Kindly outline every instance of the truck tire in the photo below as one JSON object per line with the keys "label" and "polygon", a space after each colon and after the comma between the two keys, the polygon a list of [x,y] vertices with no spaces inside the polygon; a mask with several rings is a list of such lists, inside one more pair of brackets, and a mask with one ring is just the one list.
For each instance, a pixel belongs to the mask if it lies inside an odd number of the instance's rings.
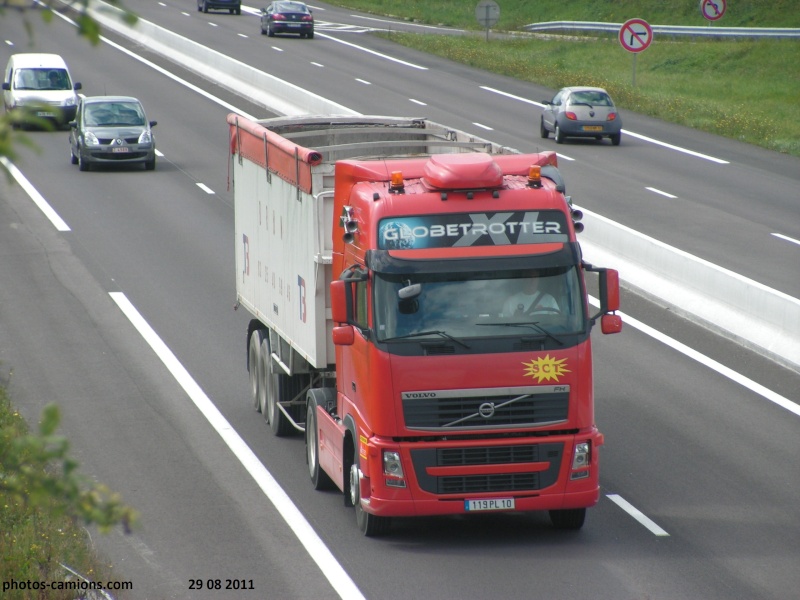
{"label": "truck tire", "polygon": [[374,537],[385,535],[389,531],[391,520],[389,517],[382,517],[371,514],[365,511],[361,505],[360,490],[360,476],[361,472],[359,464],[359,458],[357,445],[355,445],[353,462],[350,467],[349,487],[350,501],[354,507],[356,516],[356,521],[359,529],[365,537]]}
{"label": "truck tire", "polygon": [[579,530],[583,525],[585,520],[586,512],[585,508],[575,509],[553,510],[549,511],[549,515],[554,528],[566,530]]}
{"label": "truck tire", "polygon": [[251,401],[256,411],[261,413],[261,407],[259,394],[261,378],[259,374],[260,355],[261,345],[263,340],[264,332],[262,329],[256,329],[252,331],[248,346],[248,366],[251,395]]}
{"label": "truck tire", "polygon": [[286,437],[295,431],[293,427],[278,406],[278,402],[284,399],[289,377],[283,373],[277,372],[271,354],[269,340],[265,338],[262,342],[261,349],[261,362],[263,370],[263,378],[261,382],[263,389],[260,395],[260,401],[262,412],[274,434],[279,437]]}
{"label": "truck tire", "polygon": [[317,406],[327,403],[325,398],[318,398],[319,392],[325,394],[324,389],[313,389],[308,392],[307,411],[305,425],[305,436],[306,458],[310,477],[315,490],[329,490],[335,487],[333,482],[327,473],[320,467],[319,460],[319,441],[316,412]]}

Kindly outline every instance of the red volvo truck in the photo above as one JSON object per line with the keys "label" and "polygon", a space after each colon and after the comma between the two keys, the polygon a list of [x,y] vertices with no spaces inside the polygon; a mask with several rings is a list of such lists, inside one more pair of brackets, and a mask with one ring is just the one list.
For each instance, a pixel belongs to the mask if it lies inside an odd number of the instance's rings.
{"label": "red volvo truck", "polygon": [[[303,116],[252,121],[231,113],[227,119],[230,135],[230,173],[235,205],[236,301],[253,315],[247,331],[247,358],[253,405],[277,436],[304,432],[308,470],[314,489],[338,488],[364,536],[386,534],[392,517],[465,514],[493,511],[548,511],[554,527],[577,530],[599,497],[599,452],[604,440],[595,423],[590,332],[599,319],[602,333],[620,332],[618,273],[586,263],[575,235],[581,230],[580,212],[572,207],[553,152],[524,154],[426,119],[367,116],[359,117]],[[597,279],[600,309],[590,307],[585,278],[590,273]]]}

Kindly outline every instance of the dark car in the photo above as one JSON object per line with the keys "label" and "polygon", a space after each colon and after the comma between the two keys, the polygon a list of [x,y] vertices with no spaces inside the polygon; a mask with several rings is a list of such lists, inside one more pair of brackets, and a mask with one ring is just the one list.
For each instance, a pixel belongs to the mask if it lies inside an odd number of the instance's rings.
{"label": "dark car", "polygon": [[564,87],[549,101],[545,101],[540,123],[540,134],[542,138],[548,138],[551,131],[554,135],[555,141],[560,144],[567,137],[587,137],[599,140],[607,136],[613,145],[619,145],[621,139],[622,119],[606,89],[594,87]]}
{"label": "dark car", "polygon": [[314,18],[312,12],[305,3],[293,1],[277,1],[271,3],[267,8],[262,9],[261,20],[261,33],[271,37],[278,33],[287,33],[298,34],[302,37],[314,38]]}
{"label": "dark car", "polygon": [[70,123],[71,130],[69,136],[71,163],[79,165],[80,171],[88,171],[92,165],[101,165],[143,164],[146,170],[153,170],[156,164],[155,141],[152,130],[158,122],[147,120],[143,107],[137,98],[126,96],[95,96],[85,97],[80,100],[75,120]]}
{"label": "dark car", "polygon": [[197,10],[206,13],[211,9],[227,10],[232,14],[241,15],[241,0],[197,0]]}

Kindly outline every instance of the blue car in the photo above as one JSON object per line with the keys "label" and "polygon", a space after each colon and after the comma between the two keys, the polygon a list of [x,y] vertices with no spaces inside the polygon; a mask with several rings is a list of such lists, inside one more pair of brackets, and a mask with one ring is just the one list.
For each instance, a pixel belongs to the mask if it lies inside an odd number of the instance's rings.
{"label": "blue car", "polygon": [[241,0],[198,0],[197,5],[197,10],[206,13],[211,9],[228,10],[232,14],[241,15]]}

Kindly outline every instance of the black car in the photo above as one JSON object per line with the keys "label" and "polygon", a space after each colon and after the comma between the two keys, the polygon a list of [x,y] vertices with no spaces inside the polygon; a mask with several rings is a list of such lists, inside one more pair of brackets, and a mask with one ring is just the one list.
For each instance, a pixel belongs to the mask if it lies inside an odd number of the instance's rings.
{"label": "black car", "polygon": [[197,10],[206,13],[211,9],[229,10],[230,14],[241,15],[241,0],[197,0]]}
{"label": "black car", "polygon": [[293,1],[277,1],[271,3],[267,8],[262,9],[261,20],[261,33],[271,37],[278,33],[286,33],[299,34],[299,37],[314,38],[314,18],[312,12],[305,3]]}

